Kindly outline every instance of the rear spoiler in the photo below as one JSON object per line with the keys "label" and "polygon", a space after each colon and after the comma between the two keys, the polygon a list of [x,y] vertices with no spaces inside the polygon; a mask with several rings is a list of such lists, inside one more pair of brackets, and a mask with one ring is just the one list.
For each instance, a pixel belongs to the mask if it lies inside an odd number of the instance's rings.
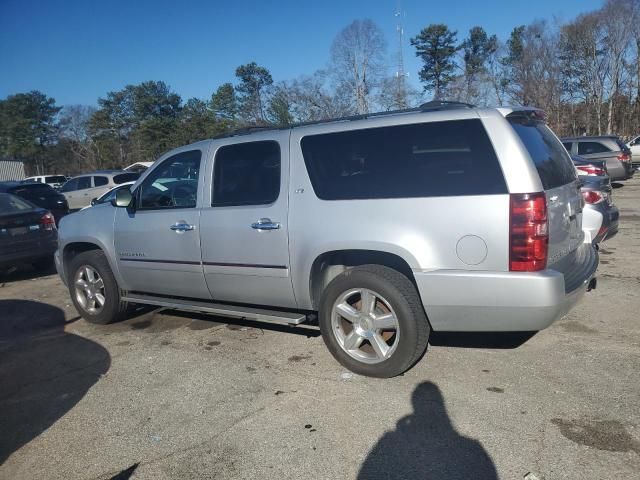
{"label": "rear spoiler", "polygon": [[534,120],[546,122],[547,117],[545,111],[541,109],[533,107],[501,107],[496,109],[506,118],[525,118],[530,120]]}

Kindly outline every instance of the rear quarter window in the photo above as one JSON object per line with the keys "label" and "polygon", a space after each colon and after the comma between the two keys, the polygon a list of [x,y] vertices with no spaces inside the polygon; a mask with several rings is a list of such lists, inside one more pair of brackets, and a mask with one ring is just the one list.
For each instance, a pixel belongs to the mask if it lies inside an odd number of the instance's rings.
{"label": "rear quarter window", "polygon": [[475,119],[415,124],[375,128],[306,136],[301,139],[301,146],[305,163],[314,191],[321,200],[333,200],[400,198],[498,194],[507,193],[505,181],[496,155],[480,120]]}
{"label": "rear quarter window", "polygon": [[510,123],[524,145],[535,165],[544,189],[549,190],[572,182],[577,180],[575,168],[567,150],[555,136],[546,124],[539,120],[517,116],[509,118]]}

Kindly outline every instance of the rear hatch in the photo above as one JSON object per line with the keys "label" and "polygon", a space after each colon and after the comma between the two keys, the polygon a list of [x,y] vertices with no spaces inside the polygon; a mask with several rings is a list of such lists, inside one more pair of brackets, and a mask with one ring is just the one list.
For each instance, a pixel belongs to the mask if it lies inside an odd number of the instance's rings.
{"label": "rear hatch", "polygon": [[584,235],[582,231],[582,200],[579,184],[574,166],[570,156],[559,140],[534,110],[510,113],[507,118],[527,150],[537,169],[546,195],[549,236],[547,266],[562,271],[572,268],[573,259],[576,251],[583,242]]}
{"label": "rear hatch", "polygon": [[43,241],[48,241],[56,235],[55,231],[45,229],[41,222],[46,210],[31,205],[12,195],[0,194],[0,255],[6,255],[22,253],[32,251],[37,255],[37,249]]}

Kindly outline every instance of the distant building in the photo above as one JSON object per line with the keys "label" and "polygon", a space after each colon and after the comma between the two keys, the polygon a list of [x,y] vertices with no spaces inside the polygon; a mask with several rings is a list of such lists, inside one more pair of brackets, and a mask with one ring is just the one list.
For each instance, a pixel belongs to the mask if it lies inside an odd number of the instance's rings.
{"label": "distant building", "polygon": [[21,180],[26,177],[25,173],[24,162],[17,160],[0,159],[0,181],[17,180]]}

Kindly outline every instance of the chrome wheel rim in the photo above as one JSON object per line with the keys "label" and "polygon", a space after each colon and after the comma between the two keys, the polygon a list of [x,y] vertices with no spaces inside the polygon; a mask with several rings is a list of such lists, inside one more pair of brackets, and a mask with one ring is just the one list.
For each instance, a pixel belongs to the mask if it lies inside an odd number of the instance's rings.
{"label": "chrome wheel rim", "polygon": [[75,275],[74,281],[75,297],[77,302],[84,311],[92,315],[97,315],[103,310],[106,299],[103,279],[93,267],[86,265],[79,268]]}
{"label": "chrome wheel rim", "polygon": [[394,353],[399,341],[400,333],[398,318],[390,304],[383,296],[372,290],[364,288],[355,288],[347,291],[340,295],[333,305],[331,319],[332,331],[340,347],[351,357],[361,362],[371,364],[379,363],[389,359]]}

